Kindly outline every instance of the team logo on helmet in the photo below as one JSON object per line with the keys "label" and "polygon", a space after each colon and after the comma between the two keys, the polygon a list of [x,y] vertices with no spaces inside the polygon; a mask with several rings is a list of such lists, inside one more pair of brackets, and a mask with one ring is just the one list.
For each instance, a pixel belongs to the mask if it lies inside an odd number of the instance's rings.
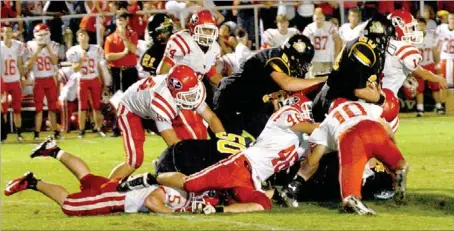
{"label": "team logo on helmet", "polygon": [[199,18],[197,14],[193,14],[190,21],[191,21],[192,24],[194,24],[198,22],[199,20]]}
{"label": "team logo on helmet", "polygon": [[385,31],[384,27],[381,22],[377,21],[374,22],[373,21],[370,27],[370,32],[380,34],[380,33],[384,33]]}
{"label": "team logo on helmet", "polygon": [[290,106],[291,105],[297,104],[298,103],[300,99],[298,98],[299,97],[293,96],[288,98],[284,101],[284,105]]}
{"label": "team logo on helmet", "polygon": [[174,78],[170,78],[170,80],[168,81],[170,81],[173,88],[177,90],[180,90],[182,88],[182,84],[178,79]]}
{"label": "team logo on helmet", "polygon": [[306,44],[300,39],[298,41],[293,43],[293,48],[300,53],[303,53],[304,52],[306,48]]}

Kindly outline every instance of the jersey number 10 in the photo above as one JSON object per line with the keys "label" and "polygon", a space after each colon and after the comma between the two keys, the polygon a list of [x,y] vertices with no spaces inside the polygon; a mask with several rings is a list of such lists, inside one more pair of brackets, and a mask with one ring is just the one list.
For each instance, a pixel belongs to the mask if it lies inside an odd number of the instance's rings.
{"label": "jersey number 10", "polygon": [[[358,116],[362,116],[360,115],[366,116],[367,114],[365,110],[360,104],[356,103],[350,103],[344,105],[341,110],[337,109],[333,116],[337,121],[338,119],[339,124],[341,124],[345,122],[347,118],[344,117],[340,112],[342,109],[348,117],[348,118],[352,118]],[[358,110],[354,110],[355,107]]]}

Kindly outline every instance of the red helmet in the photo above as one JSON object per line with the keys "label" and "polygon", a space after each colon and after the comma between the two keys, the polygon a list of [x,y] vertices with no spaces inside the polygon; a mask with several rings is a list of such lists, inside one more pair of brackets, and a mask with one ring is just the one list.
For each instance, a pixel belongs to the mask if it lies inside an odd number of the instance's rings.
{"label": "red helmet", "polygon": [[203,46],[211,46],[216,40],[218,36],[218,28],[216,24],[215,18],[214,18],[209,10],[202,10],[197,13],[193,14],[190,20],[189,25],[190,31],[192,35],[194,40],[199,44]]}
{"label": "red helmet", "polygon": [[33,32],[34,36],[34,37],[36,41],[39,45],[43,45],[48,43],[49,41],[50,43],[50,31],[47,25],[42,23],[35,25]]}
{"label": "red helmet", "polygon": [[177,65],[170,70],[167,79],[167,85],[178,106],[182,108],[191,110],[198,107],[204,101],[206,97],[206,93],[203,84],[199,80],[197,75],[192,68],[186,65]]}
{"label": "red helmet", "polygon": [[309,122],[314,122],[312,112],[312,101],[303,94],[303,91],[292,92],[285,100],[283,104],[288,106],[292,105],[297,106],[301,110],[301,114],[303,118],[304,121]]}
{"label": "red helmet", "polygon": [[405,41],[413,44],[417,44],[422,43],[424,36],[422,31],[416,31],[416,27],[418,23],[410,13],[402,10],[397,10],[388,15],[388,19],[391,20],[392,24],[396,31],[396,40]]}
{"label": "red helmet", "polygon": [[399,99],[398,99],[390,89],[383,88],[382,90],[385,95],[385,101],[383,105],[382,104],[383,111],[381,117],[385,119],[386,121],[390,122],[394,120],[398,115],[400,107]]}
{"label": "red helmet", "polygon": [[403,92],[406,98],[410,100],[416,97],[419,84],[417,80],[413,77],[408,77],[403,84]]}

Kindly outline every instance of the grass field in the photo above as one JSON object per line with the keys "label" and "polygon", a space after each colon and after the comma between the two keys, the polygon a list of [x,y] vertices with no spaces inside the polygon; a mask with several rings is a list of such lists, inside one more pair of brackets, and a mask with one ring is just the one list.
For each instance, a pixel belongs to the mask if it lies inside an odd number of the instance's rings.
{"label": "grass field", "polygon": [[[26,191],[9,197],[1,196],[1,229],[40,230],[61,229],[70,230],[80,229],[91,230],[101,230],[190,229],[195,230],[230,229],[260,230],[319,229],[380,229],[403,230],[454,229],[454,115],[440,117],[427,113],[426,117],[416,119],[413,114],[403,116],[397,137],[398,145],[409,162],[411,167],[408,183],[409,196],[407,205],[397,206],[391,201],[383,202],[367,202],[379,214],[374,217],[362,217],[338,213],[336,203],[314,203],[306,204],[300,203],[300,207],[296,209],[273,208],[272,212],[265,212],[245,214],[195,215],[168,215],[144,214],[118,215],[91,217],[68,217],[62,213],[58,205],[36,191]],[[5,144],[1,145],[1,187],[2,193],[6,183],[11,179],[21,175],[27,171],[33,171],[39,178],[62,185],[71,192],[78,191],[78,181],[56,160],[49,158],[30,159],[28,155],[34,146],[34,142],[16,143],[14,133]],[[74,132],[58,143],[62,149],[79,156],[88,163],[93,173],[107,176],[115,165],[123,160],[123,150],[121,138],[101,138],[88,135],[86,139],[77,139]],[[151,161],[166,147],[159,136],[148,136],[145,146],[146,154],[145,162],[139,172],[152,171]],[[26,139],[31,139],[32,133],[25,134]]]}

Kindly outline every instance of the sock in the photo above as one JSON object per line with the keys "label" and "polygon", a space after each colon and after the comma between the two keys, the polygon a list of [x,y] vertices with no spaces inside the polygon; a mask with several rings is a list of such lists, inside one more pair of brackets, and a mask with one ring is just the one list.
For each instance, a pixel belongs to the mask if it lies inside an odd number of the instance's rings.
{"label": "sock", "polygon": [[85,133],[85,130],[80,130],[79,134],[81,135],[85,135],[86,131]]}
{"label": "sock", "polygon": [[424,105],[422,104],[417,104],[417,110],[420,111],[424,111]]}
{"label": "sock", "polygon": [[64,154],[64,151],[59,148],[60,147],[56,147],[55,153],[54,150],[51,154],[51,156],[59,160],[60,160],[62,155]]}
{"label": "sock", "polygon": [[59,136],[60,135],[60,131],[56,130],[54,132],[54,136]]}
{"label": "sock", "polygon": [[16,134],[19,136],[21,136],[21,127],[16,127]]}
{"label": "sock", "polygon": [[442,102],[444,103],[440,103],[442,104],[442,108],[446,108],[446,103]]}
{"label": "sock", "polygon": [[34,131],[34,137],[39,137],[40,132],[38,131]]}
{"label": "sock", "polygon": [[40,182],[40,179],[32,178],[33,179],[28,179],[28,184],[27,188],[37,191],[37,184],[39,180]]}
{"label": "sock", "polygon": [[435,107],[438,109],[441,109],[442,108],[442,104],[440,103],[436,103]]}

